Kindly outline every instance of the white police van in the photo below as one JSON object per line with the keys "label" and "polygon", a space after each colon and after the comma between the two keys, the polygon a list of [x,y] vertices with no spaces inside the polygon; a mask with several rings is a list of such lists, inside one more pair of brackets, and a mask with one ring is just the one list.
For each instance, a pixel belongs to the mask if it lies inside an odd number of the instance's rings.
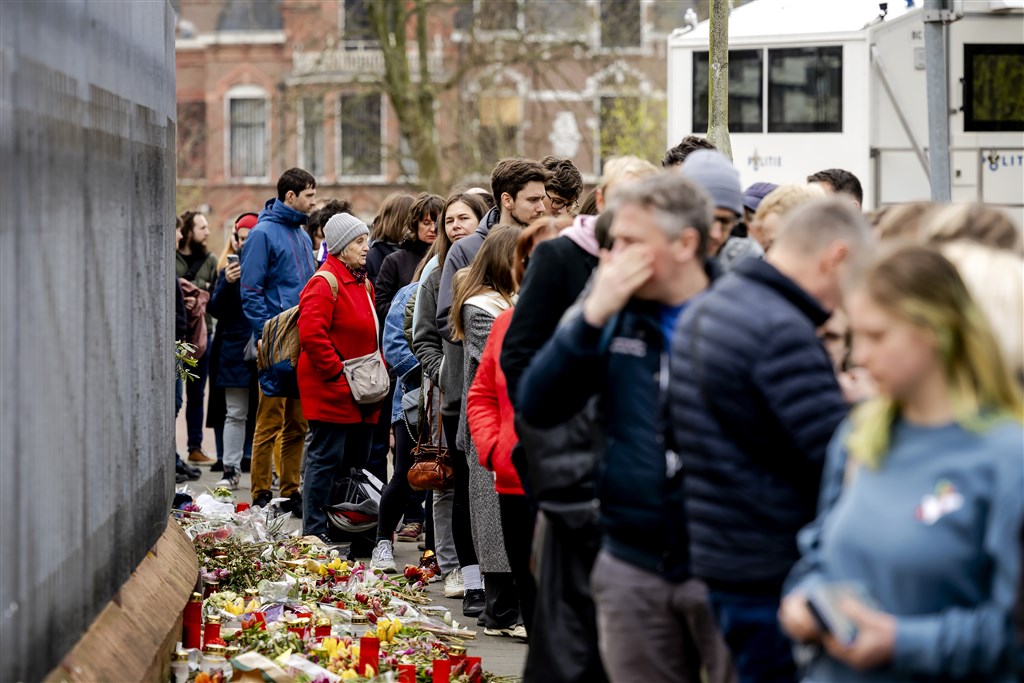
{"label": "white police van", "polygon": [[[865,190],[865,209],[930,197],[927,151],[928,124],[922,0],[913,8],[905,0],[883,3],[872,0],[757,0],[732,11],[729,19],[729,114],[733,156],[745,186],[756,181],[803,182],[808,174],[830,167],[846,168],[860,178]],[[1024,0],[956,0],[952,3],[956,20],[946,24],[952,191],[953,201],[982,201],[1005,206],[1020,224],[1024,218]],[[671,147],[689,133],[705,134],[707,124],[709,24],[705,22],[673,32],[668,41],[668,142]]]}

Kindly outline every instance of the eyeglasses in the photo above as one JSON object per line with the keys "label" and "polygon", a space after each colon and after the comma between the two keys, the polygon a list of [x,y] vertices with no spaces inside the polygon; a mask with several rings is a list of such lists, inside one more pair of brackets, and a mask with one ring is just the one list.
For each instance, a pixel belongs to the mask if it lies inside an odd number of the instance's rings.
{"label": "eyeglasses", "polygon": [[567,208],[571,211],[575,211],[578,207],[576,200],[567,200],[557,195],[548,194],[547,197],[550,203],[551,209],[553,212],[557,212]]}

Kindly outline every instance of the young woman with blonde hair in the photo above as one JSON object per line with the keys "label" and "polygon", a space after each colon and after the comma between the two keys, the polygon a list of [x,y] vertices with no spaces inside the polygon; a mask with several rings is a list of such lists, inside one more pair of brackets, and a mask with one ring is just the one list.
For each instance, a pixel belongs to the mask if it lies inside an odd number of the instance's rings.
{"label": "young woman with blonde hair", "polygon": [[[829,450],[826,478],[846,468],[844,490],[815,523],[821,534],[800,541],[804,557],[793,570],[779,615],[782,626],[793,640],[822,646],[806,672],[806,680],[831,682],[977,680],[1008,683],[1017,680],[1010,618],[1020,567],[1019,529],[1024,511],[1024,461],[1022,457],[1024,405],[990,328],[952,264],[936,250],[909,245],[880,260],[847,297],[854,341],[853,362],[866,368],[879,386],[879,397],[861,404],[837,433]],[[814,618],[809,603],[823,619]]]}

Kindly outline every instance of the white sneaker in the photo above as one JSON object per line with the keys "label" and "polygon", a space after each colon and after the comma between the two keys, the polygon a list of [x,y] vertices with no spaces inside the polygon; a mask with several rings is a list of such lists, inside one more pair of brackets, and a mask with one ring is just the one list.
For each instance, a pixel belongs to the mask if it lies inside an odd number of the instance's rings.
{"label": "white sneaker", "polygon": [[235,469],[226,465],[222,479],[216,483],[216,487],[225,487],[237,491],[240,479],[240,473]]}
{"label": "white sneaker", "polygon": [[462,598],[465,594],[464,580],[460,568],[456,568],[450,572],[444,579],[444,596],[447,598]]}
{"label": "white sneaker", "polygon": [[397,573],[397,568],[394,560],[392,544],[387,540],[380,540],[377,544],[372,553],[370,567],[372,569],[377,569],[387,573]]}
{"label": "white sneaker", "polygon": [[524,625],[518,624],[512,629],[511,637],[526,642],[528,641],[528,635]]}

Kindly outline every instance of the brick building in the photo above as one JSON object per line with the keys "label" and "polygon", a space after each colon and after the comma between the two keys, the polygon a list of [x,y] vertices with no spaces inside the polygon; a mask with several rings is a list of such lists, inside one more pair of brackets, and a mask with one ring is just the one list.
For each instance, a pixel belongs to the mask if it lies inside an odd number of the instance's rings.
{"label": "brick building", "polygon": [[708,3],[683,0],[427,0],[426,47],[420,51],[414,26],[406,26],[409,73],[420,74],[420,55],[426,55],[426,72],[436,88],[435,125],[444,186],[424,188],[384,86],[385,59],[370,21],[369,0],[175,0],[179,16],[176,41],[178,129],[178,209],[209,205],[211,226],[225,226],[240,212],[262,208],[282,170],[296,165],[310,170],[318,178],[318,196],[347,198],[364,219],[372,218],[380,201],[390,192],[426,189],[443,195],[454,183],[486,183],[491,166],[502,156],[540,157],[548,153],[571,158],[590,182],[599,175],[603,158],[616,153],[640,153],[655,162],[664,148],[666,34],[684,23],[687,10]]}

